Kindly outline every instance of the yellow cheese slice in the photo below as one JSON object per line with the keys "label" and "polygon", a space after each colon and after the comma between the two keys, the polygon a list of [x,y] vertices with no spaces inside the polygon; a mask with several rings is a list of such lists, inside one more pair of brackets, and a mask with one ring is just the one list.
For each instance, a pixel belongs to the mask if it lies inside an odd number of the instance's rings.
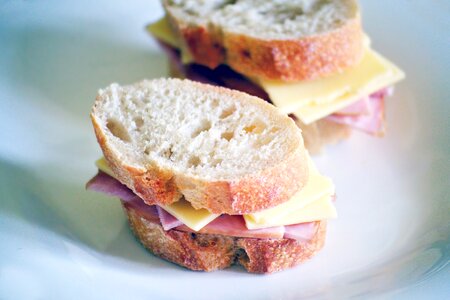
{"label": "yellow cheese slice", "polygon": [[281,219],[275,219],[272,221],[265,220],[265,222],[261,223],[254,221],[249,215],[245,215],[244,217],[247,229],[257,229],[270,227],[296,224],[309,222],[321,220],[332,219],[337,217],[337,213],[330,196],[324,196],[318,200],[317,200],[298,210],[292,211],[290,212]]}
{"label": "yellow cheese slice", "polygon": [[368,47],[360,64],[344,71],[343,73],[334,75],[330,77],[309,81],[289,83],[261,80],[257,81],[269,95],[273,103],[282,111],[286,113],[294,113],[304,124],[309,124],[320,119],[357,101],[385,87],[387,87],[404,78],[404,73],[389,61]]}
{"label": "yellow cheese slice", "polygon": [[[200,230],[202,228],[219,216],[218,214],[213,214],[205,209],[201,209],[197,210],[192,207],[190,203],[183,199],[169,205],[161,206],[164,209],[170,214],[175,217],[182,222],[187,226],[192,229],[196,231]],[[109,175],[117,179],[112,171],[108,165],[104,157],[102,157],[96,161],[96,165],[100,170]]]}
{"label": "yellow cheese slice", "polygon": [[165,17],[162,18],[154,23],[150,24],[146,27],[148,32],[158,39],[166,43],[171,46],[180,50],[181,52],[181,60],[183,64],[190,64],[193,60],[191,54],[184,48],[186,47],[182,47],[178,39],[171,29],[168,19]]}
{"label": "yellow cheese slice", "polygon": [[95,164],[98,169],[112,177],[117,179],[109,166],[105,158],[103,157],[99,159],[95,162]]}
{"label": "yellow cheese slice", "polygon": [[258,212],[246,215],[246,220],[248,219],[260,224],[271,223],[281,220],[284,220],[287,215],[294,211],[298,211],[305,207],[313,202],[317,201],[324,197],[331,197],[335,192],[334,183],[328,178],[319,174],[311,159],[309,159],[309,165],[310,175],[306,186],[300,191],[293,196],[290,200],[275,207]]}
{"label": "yellow cheese slice", "polygon": [[178,40],[171,30],[168,20],[165,17],[151,24],[147,25],[146,29],[149,32],[158,39],[166,43],[175,48],[179,48],[179,44]]}
{"label": "yellow cheese slice", "polygon": [[[300,108],[294,112],[295,116],[302,120],[302,123],[309,124],[327,116],[346,107],[375,92],[392,85],[405,77],[404,73],[399,69],[377,53],[373,51],[369,51],[366,55],[365,63],[367,63],[359,72],[355,72],[351,78],[355,78],[354,84],[345,95],[339,97],[330,103],[318,103],[316,102],[304,107]],[[356,78],[363,78],[359,76],[366,76],[364,80],[356,80]]]}
{"label": "yellow cheese slice", "polygon": [[160,206],[170,214],[175,217],[188,227],[196,231],[198,231],[219,216],[219,214],[211,214],[208,210],[204,209],[194,209],[189,202],[183,198],[176,202],[169,205]]}

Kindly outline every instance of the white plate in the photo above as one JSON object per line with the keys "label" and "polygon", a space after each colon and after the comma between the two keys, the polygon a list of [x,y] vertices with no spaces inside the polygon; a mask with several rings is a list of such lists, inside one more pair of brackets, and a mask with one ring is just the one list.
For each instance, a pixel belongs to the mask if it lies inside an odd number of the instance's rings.
{"label": "white plate", "polygon": [[93,162],[100,155],[88,116],[97,89],[114,81],[124,83],[165,75],[166,59],[143,29],[144,25],[160,16],[162,12],[157,1],[111,2],[113,1],[6,1],[0,7],[0,299],[171,299],[180,298],[205,299],[232,298],[251,299],[346,298],[450,298],[449,263],[450,169],[449,163],[450,101],[450,48],[448,32],[450,28],[450,5],[448,1],[363,1],[365,27],[372,39],[374,47],[407,71],[407,80],[398,85],[395,95],[388,103],[389,132],[383,140],[356,133],[351,140],[333,147],[316,160],[321,170],[334,178],[337,187],[339,219],[330,223],[326,248],[312,260],[294,269],[268,276],[251,275],[236,267],[215,273],[191,272],[157,258],[145,251],[132,236],[118,202],[84,190],[84,183],[96,172]]}

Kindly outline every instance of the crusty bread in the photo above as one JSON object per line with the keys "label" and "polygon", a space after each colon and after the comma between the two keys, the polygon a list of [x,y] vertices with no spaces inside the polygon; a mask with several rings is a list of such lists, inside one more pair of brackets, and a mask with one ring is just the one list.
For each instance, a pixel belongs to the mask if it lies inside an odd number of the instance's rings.
{"label": "crusty bread", "polygon": [[210,1],[194,0],[162,0],[163,4],[174,32],[178,37],[184,50],[189,52],[195,62],[214,68],[223,63],[227,64],[239,73],[249,76],[275,80],[293,81],[310,80],[334,74],[358,63],[363,56],[363,36],[358,5],[356,0],[346,0],[326,1],[316,0],[274,1],[252,0],[231,1],[221,0]]}
{"label": "crusty bread", "polygon": [[[312,123],[313,124],[306,125],[299,120],[294,115],[290,115],[295,121],[299,128],[301,128],[305,147],[311,155],[320,153],[327,144],[335,144],[342,140],[347,138],[351,135],[352,129],[350,126],[330,121],[325,118]],[[169,59],[169,77],[186,78],[186,67],[181,67],[177,60]],[[265,92],[249,81],[244,84],[239,84],[239,87],[250,86],[257,87],[248,90],[254,93],[264,94]],[[260,96],[270,102],[270,100],[268,95]]]}
{"label": "crusty bread", "polygon": [[233,264],[240,264],[248,271],[254,273],[271,273],[283,270],[297,265],[311,257],[323,247],[326,233],[326,221],[321,221],[314,237],[307,242],[300,242],[290,239],[262,239],[229,237],[229,236],[182,232],[174,229],[166,231],[157,223],[147,219],[136,210],[125,204],[123,206],[128,218],[131,227],[136,236],[144,246],[156,255],[192,270],[211,271],[227,268]]}
{"label": "crusty bread", "polygon": [[148,204],[168,205],[183,197],[196,208],[205,208],[214,213],[243,214],[275,206],[290,199],[292,195],[304,186],[308,178],[307,159],[300,130],[290,118],[280,113],[271,105],[258,98],[234,90],[178,79],[159,79],[150,81],[146,80],[129,86],[121,86],[114,84],[99,92],[91,116],[97,138],[108,163],[119,180],[130,188]]}

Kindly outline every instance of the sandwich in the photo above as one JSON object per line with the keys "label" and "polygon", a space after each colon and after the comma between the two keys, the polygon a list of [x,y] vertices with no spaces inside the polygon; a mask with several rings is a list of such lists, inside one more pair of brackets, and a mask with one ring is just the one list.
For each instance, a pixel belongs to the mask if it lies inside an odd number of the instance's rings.
{"label": "sandwich", "polygon": [[104,156],[96,162],[99,172],[87,184],[87,189],[120,198],[131,228],[139,241],[155,255],[192,270],[211,271],[239,264],[251,273],[271,273],[295,266],[315,255],[324,245],[327,221],[337,216],[334,204],[335,189],[332,181],[318,171],[305,148],[301,132],[292,119],[261,99],[235,90],[179,79],[155,79],[124,86],[113,84],[99,91],[91,113],[94,131]]}
{"label": "sandwich", "polygon": [[170,76],[189,79],[239,90],[259,97],[274,104],[283,112],[290,115],[302,130],[306,146],[310,153],[319,153],[324,145],[334,143],[349,136],[354,128],[375,136],[382,136],[385,131],[385,98],[393,93],[393,84],[404,78],[404,72],[371,48],[371,41],[362,28],[359,7],[356,0],[321,1],[317,0],[275,1],[249,0],[226,1],[176,0],[162,0],[166,16],[146,28],[156,38],[170,58]]}

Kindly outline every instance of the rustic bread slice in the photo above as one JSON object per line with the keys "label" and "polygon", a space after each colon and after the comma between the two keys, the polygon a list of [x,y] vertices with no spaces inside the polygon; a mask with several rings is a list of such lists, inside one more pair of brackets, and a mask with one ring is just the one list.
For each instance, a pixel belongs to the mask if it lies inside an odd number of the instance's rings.
{"label": "rustic bread slice", "polygon": [[172,79],[145,80],[130,86],[121,86],[114,84],[99,92],[91,116],[97,138],[105,157],[116,176],[147,203],[163,205],[173,203],[183,197],[196,208],[204,208],[214,213],[243,214],[275,206],[290,199],[293,194],[304,186],[308,178],[307,159],[300,130],[290,118],[278,112],[276,108],[260,99],[240,92],[186,80]]}
{"label": "rustic bread slice", "polygon": [[195,62],[213,68],[224,62],[238,72],[248,76],[275,80],[294,81],[315,79],[336,73],[356,64],[361,60],[363,53],[363,36],[358,5],[356,0],[342,0],[330,1],[316,0],[274,1],[252,0],[229,1],[225,0],[206,1],[200,0],[162,0],[163,4],[174,32],[178,37],[184,50],[189,52]]}
{"label": "rustic bread slice", "polygon": [[[295,120],[295,122],[302,131],[302,135],[305,147],[311,155],[318,154],[322,151],[325,146],[329,144],[335,144],[344,139],[348,138],[351,134],[352,130],[350,126],[330,121],[325,118],[307,125],[303,123],[293,115],[289,116]],[[169,77],[186,78],[186,68],[180,65],[178,62],[171,59],[169,62]],[[253,83],[247,82],[248,85],[254,85]],[[257,89],[253,91],[260,91]]]}
{"label": "rustic bread slice", "polygon": [[174,229],[165,232],[162,226],[147,219],[136,210],[125,204],[123,206],[128,218],[131,227],[136,236],[144,246],[154,254],[172,262],[192,270],[211,271],[227,268],[233,264],[240,264],[248,271],[254,273],[271,273],[283,270],[297,265],[313,256],[323,247],[326,233],[326,221],[321,221],[314,237],[306,242],[301,242],[291,239],[261,239],[229,237],[229,236],[182,232]]}

